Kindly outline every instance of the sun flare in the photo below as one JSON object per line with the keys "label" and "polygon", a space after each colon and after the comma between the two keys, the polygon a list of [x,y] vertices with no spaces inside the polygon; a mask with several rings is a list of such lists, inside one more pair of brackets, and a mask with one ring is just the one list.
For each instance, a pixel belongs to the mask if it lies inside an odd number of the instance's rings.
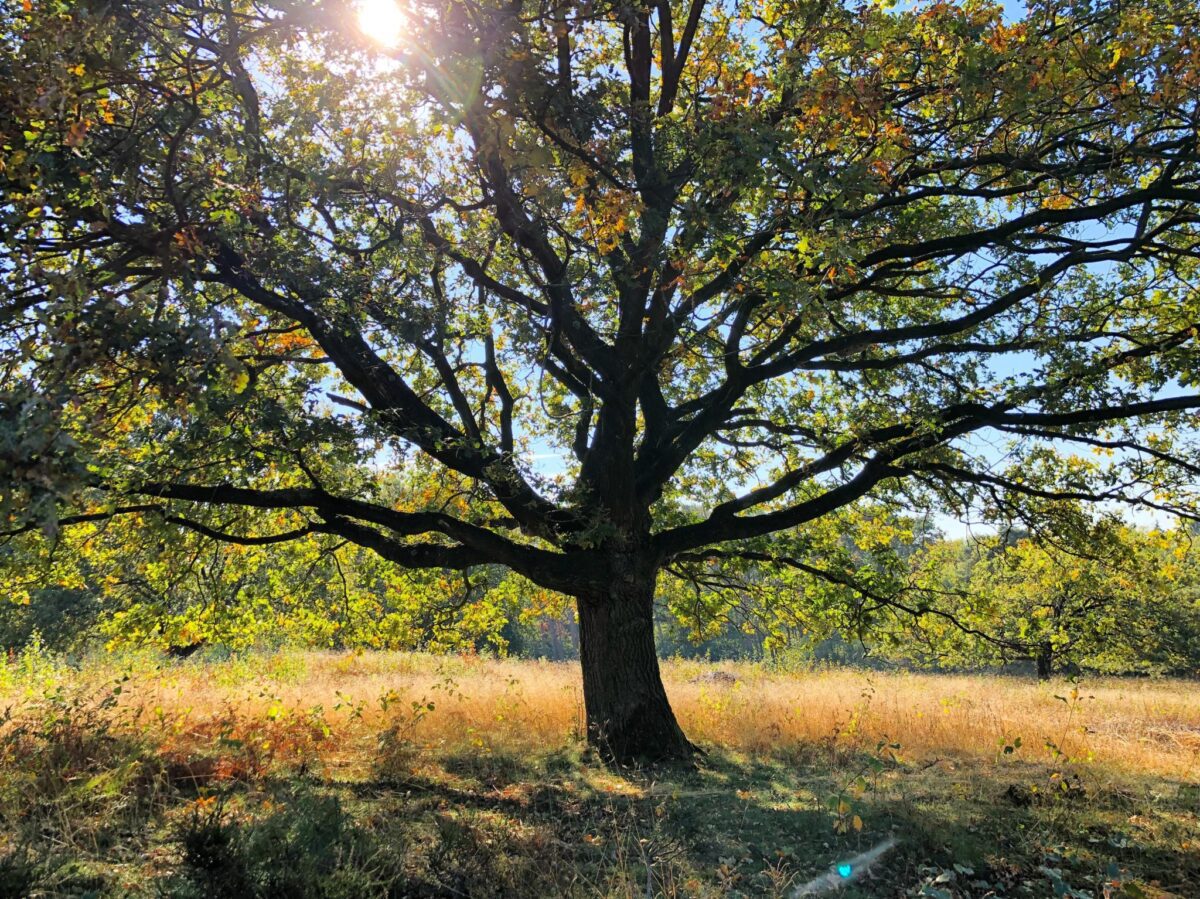
{"label": "sun flare", "polygon": [[405,24],[404,16],[398,4],[392,0],[360,0],[358,7],[358,17],[359,27],[366,36],[385,46],[394,46],[399,43]]}

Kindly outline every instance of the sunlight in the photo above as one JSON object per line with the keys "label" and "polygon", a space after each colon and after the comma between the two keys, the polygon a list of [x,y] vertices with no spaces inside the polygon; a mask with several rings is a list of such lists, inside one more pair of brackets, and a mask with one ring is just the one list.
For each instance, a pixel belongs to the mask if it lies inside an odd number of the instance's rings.
{"label": "sunlight", "polygon": [[359,26],[363,33],[380,44],[391,47],[399,43],[405,24],[405,18],[397,3],[392,0],[362,0],[358,5],[358,18]]}

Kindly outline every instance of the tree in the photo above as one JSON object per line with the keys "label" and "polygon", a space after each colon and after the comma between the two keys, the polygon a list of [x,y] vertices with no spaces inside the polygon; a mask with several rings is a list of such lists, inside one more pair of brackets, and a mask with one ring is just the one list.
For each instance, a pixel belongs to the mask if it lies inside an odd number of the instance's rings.
{"label": "tree", "polygon": [[[1034,661],[1038,678],[1044,681],[1065,666],[1085,664],[1104,651],[1130,659],[1140,655],[1132,621],[1150,611],[1151,599],[1164,593],[1143,535],[1111,517],[1093,520],[1074,503],[1046,515],[1055,524],[1032,533],[1008,533],[970,542],[955,542],[932,548],[917,563],[923,582],[944,617],[940,634],[924,635],[923,643],[941,647],[945,657],[977,663],[998,663],[1021,658]],[[947,638],[946,627],[959,631]]]}
{"label": "tree", "polygon": [[989,665],[1023,658],[1033,662],[1040,680],[1067,668],[1114,672],[1191,673],[1197,662],[1195,635],[1198,620],[1193,585],[1195,562],[1191,537],[1184,528],[1145,531],[1129,526],[1113,515],[1093,517],[1077,504],[1059,503],[1043,512],[1046,524],[1035,532],[1009,532],[973,540],[948,541],[929,547],[914,560],[913,589],[932,610],[924,616],[893,617],[885,641],[899,657],[943,664]]}
{"label": "tree", "polygon": [[[499,565],[577,600],[588,737],[616,760],[691,756],[662,687],[653,639],[654,586],[662,568],[742,557],[826,575],[805,534],[866,500],[896,507],[967,507],[1020,492],[1190,509],[1197,362],[1198,14],[1190,0],[1034,0],[1025,19],[1007,24],[998,5],[940,2],[900,11],[815,0],[626,3],[441,0],[404,6],[406,28],[393,46],[370,39],[346,3],[287,0],[30,0],[3,5],[3,323],[0,475],[9,532],[139,513],[231,543],[265,544],[314,534],[354,542],[401,566],[430,569]],[[469,503],[396,502],[383,487],[387,469],[420,460]],[[1065,468],[1044,463],[1069,443],[1113,452],[1099,463]]]}
{"label": "tree", "polygon": [[[1126,535],[1111,523],[1087,529],[1089,538],[1096,541],[1089,547],[1064,545],[1055,535],[1035,539],[1026,537],[992,555],[974,568],[969,588],[992,611],[999,644],[1011,654],[1024,654],[1033,659],[1039,681],[1048,679],[1065,664],[1078,664],[1085,655],[1120,639],[1122,620],[1132,610],[1137,578],[1135,551]],[[1102,551],[1103,559],[1091,554]]]}

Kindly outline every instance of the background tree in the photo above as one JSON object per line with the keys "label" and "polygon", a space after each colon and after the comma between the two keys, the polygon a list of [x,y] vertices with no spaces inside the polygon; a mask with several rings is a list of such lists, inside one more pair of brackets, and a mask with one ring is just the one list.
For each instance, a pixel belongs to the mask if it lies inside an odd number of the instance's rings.
{"label": "background tree", "polygon": [[[968,589],[973,597],[975,618],[982,609],[989,609],[998,642],[1010,655],[1025,654],[1034,660],[1038,679],[1048,679],[1065,666],[1076,666],[1089,654],[1121,641],[1122,625],[1138,607],[1134,596],[1150,585],[1140,578],[1135,549],[1128,536],[1111,523],[1087,529],[1087,539],[1097,541],[1089,545],[1064,546],[1059,535],[1041,535],[1041,539],[1026,537],[1000,549],[974,567]],[[1103,560],[1097,558],[1095,552],[1103,553]]]}
{"label": "background tree", "polygon": [[[941,661],[962,664],[999,664],[1019,658],[1033,661],[1039,679],[1047,679],[1064,668],[1094,667],[1103,658],[1108,669],[1130,670],[1150,655],[1154,640],[1148,635],[1165,621],[1160,608],[1173,604],[1172,586],[1156,550],[1162,538],[1132,529],[1111,516],[1093,521],[1078,505],[1061,506],[1043,513],[1048,522],[1036,532],[1008,532],[972,541],[955,541],[932,549],[917,560],[918,580],[930,589],[926,596],[943,617],[935,631],[921,634],[923,645],[940,650]],[[928,621],[910,621],[921,632]]]}
{"label": "background tree", "polygon": [[[226,542],[262,545],[322,534],[350,541],[409,569],[463,569],[496,564],[577,600],[589,737],[616,760],[689,756],[661,684],[653,639],[654,586],[663,567],[739,558],[840,581],[822,566],[822,519],[867,499],[899,509],[1001,502],[1012,492],[1192,509],[1197,356],[1198,14],[1191,0],[1034,0],[1024,20],[1005,23],[999,5],[941,2],[900,11],[814,0],[629,4],[413,0],[395,45],[372,43],[337,0],[132,0],[84,4],[34,0],[0,5],[2,282],[0,477],[9,532],[140,514]],[[386,472],[421,458],[469,503],[396,503]],[[1114,451],[1102,464],[1074,468],[1045,464],[1065,442]]]}

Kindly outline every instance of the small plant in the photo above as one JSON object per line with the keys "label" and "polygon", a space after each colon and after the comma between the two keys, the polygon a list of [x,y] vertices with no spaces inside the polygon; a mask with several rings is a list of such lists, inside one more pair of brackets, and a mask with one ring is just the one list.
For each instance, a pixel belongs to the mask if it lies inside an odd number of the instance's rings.
{"label": "small plant", "polygon": [[[401,772],[405,772],[419,750],[415,737],[415,732],[422,721],[435,710],[435,703],[424,698],[417,700],[412,700],[406,710],[393,715],[391,724],[378,735],[378,752],[374,767],[381,773],[391,775]],[[399,698],[392,690],[380,698],[381,707],[385,713],[399,702]]]}
{"label": "small plant", "polygon": [[866,756],[862,763],[827,801],[827,807],[833,815],[833,832],[842,835],[862,831],[864,825],[861,817],[855,810],[851,800],[858,800],[869,792],[876,792],[879,788],[879,775],[890,766],[894,766],[900,762],[899,751],[902,747],[900,743],[885,738],[877,743],[873,754]]}
{"label": "small plant", "polygon": [[299,899],[378,895],[386,891],[385,885],[398,879],[403,846],[390,846],[386,851],[350,821],[336,796],[301,793],[286,797],[267,817],[257,820],[243,820],[234,815],[226,800],[217,798],[198,801],[179,835],[183,861],[182,881],[199,888],[208,899],[271,899],[284,896]]}
{"label": "small plant", "polygon": [[46,860],[37,856],[26,843],[21,843],[4,853],[0,853],[0,896],[12,897],[32,895],[36,888],[46,877],[48,867]]}
{"label": "small plant", "polygon": [[1023,742],[1020,736],[1013,737],[1003,736],[997,742],[996,762],[1000,762],[1003,758],[1014,755],[1017,751],[1021,749]]}

